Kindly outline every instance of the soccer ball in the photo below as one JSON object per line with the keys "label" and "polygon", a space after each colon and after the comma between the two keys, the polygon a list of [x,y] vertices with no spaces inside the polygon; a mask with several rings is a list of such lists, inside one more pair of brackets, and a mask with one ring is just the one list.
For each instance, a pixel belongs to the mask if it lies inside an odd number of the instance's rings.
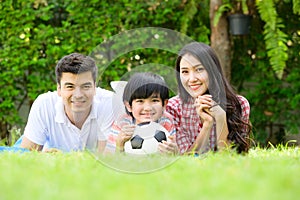
{"label": "soccer ball", "polygon": [[141,155],[154,154],[158,152],[158,144],[164,140],[167,141],[169,140],[168,136],[170,135],[168,131],[162,126],[159,124],[155,122],[149,122],[144,124],[144,123],[137,126],[131,139],[125,143],[124,149],[127,154]]}

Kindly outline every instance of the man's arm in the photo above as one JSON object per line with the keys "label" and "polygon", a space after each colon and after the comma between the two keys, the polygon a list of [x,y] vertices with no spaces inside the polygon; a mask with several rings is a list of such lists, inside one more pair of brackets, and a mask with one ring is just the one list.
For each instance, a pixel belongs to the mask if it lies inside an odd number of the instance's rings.
{"label": "man's arm", "polygon": [[32,150],[41,151],[43,147],[42,145],[39,145],[35,143],[30,140],[25,136],[24,136],[21,143],[20,147],[23,148],[24,148],[28,149],[32,151]]}

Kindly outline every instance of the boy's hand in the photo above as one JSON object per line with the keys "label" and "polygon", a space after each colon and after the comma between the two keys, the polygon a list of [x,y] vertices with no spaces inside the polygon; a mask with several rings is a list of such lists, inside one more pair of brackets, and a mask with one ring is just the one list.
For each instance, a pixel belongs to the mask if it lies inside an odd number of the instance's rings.
{"label": "boy's hand", "polygon": [[131,138],[133,135],[134,131],[136,127],[136,125],[124,125],[117,137],[116,144],[117,148],[121,151],[125,150],[124,149],[124,146],[125,142],[126,142],[131,139]]}
{"label": "boy's hand", "polygon": [[159,152],[166,154],[170,154],[177,155],[179,153],[179,149],[178,147],[174,136],[169,136],[167,137],[171,140],[167,141],[162,141],[162,143],[159,143],[158,148]]}

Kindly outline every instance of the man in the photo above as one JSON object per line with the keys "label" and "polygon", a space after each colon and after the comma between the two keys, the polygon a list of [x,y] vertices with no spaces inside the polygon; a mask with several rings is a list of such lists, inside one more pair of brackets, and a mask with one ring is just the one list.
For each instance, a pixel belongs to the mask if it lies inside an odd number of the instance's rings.
{"label": "man", "polygon": [[114,119],[112,104],[112,92],[96,87],[97,67],[94,61],[91,57],[85,56],[77,53],[73,53],[62,58],[58,63],[55,70],[56,74],[57,87],[57,91],[42,94],[36,99],[31,108],[20,147],[31,150],[46,151],[50,152],[58,150],[66,152],[73,151],[80,151],[86,149],[94,151],[95,150],[102,152],[106,144],[106,137]]}

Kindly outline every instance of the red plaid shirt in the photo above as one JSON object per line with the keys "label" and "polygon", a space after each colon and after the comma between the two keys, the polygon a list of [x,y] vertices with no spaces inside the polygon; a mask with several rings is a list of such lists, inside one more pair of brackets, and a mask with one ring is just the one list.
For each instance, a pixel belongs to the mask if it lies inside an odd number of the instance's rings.
{"label": "red plaid shirt", "polygon": [[[176,129],[176,139],[179,149],[182,154],[186,152],[195,141],[203,125],[194,107],[194,102],[190,101],[184,104],[181,100],[178,95],[169,100],[166,109],[173,117]],[[241,105],[242,111],[242,120],[249,123],[250,107],[249,102],[245,97],[238,95],[238,99]],[[216,141],[217,137],[216,136],[215,125],[210,132],[209,139],[209,146],[204,149],[215,149],[216,145]],[[246,129],[245,132],[246,134]]]}

